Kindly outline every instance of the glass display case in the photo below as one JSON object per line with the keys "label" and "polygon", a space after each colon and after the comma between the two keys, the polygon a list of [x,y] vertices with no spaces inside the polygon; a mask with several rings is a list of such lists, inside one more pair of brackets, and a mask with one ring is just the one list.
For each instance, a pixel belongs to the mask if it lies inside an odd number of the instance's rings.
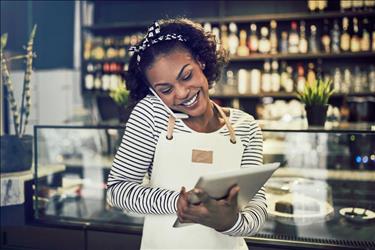
{"label": "glass display case", "polygon": [[[264,148],[264,162],[282,162],[281,166],[266,184],[269,217],[259,233],[255,236],[246,238],[249,245],[262,245],[325,248],[336,247],[366,249],[375,248],[375,133],[370,127],[320,128],[300,128],[296,129],[268,126],[263,126]],[[110,169],[112,159],[121,140],[125,140],[122,127],[92,127],[36,126],[34,131],[35,135],[35,183],[36,187],[35,204],[35,217],[37,221],[58,224],[72,223],[92,227],[121,230],[132,230],[141,234],[143,221],[143,216],[113,208],[106,204],[106,179]],[[66,166],[44,177],[38,178],[38,166],[56,164]]]}

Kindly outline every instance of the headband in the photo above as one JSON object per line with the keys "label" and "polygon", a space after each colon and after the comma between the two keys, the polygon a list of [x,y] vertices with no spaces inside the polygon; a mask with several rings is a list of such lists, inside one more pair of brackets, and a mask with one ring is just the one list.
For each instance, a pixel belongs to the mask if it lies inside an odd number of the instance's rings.
{"label": "headband", "polygon": [[186,42],[186,39],[183,38],[182,35],[178,35],[175,33],[166,34],[162,35],[158,35],[160,32],[160,26],[158,22],[154,22],[154,24],[149,27],[146,35],[138,45],[132,46],[129,49],[129,51],[137,53],[137,62],[139,63],[141,59],[140,53],[152,45],[162,41],[173,40],[178,40],[182,42]]}

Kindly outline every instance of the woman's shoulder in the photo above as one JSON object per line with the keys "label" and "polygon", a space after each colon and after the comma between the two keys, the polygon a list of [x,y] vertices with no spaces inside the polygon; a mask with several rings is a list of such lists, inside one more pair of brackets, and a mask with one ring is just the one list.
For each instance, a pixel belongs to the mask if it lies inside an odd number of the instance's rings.
{"label": "woman's shoulder", "polygon": [[228,109],[230,112],[230,117],[232,122],[242,122],[253,123],[255,122],[255,118],[251,115],[250,114],[239,109],[232,108],[228,108]]}

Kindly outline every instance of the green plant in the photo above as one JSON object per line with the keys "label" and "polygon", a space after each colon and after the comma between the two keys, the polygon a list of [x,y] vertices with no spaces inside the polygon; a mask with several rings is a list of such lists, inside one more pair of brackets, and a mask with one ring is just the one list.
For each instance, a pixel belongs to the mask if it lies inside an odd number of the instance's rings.
{"label": "green plant", "polygon": [[297,92],[297,96],[300,100],[301,102],[305,103],[306,106],[323,106],[327,104],[330,97],[333,93],[334,91],[332,88],[332,82],[333,81],[329,80],[324,81],[320,79],[318,79],[313,82],[310,82],[306,83],[304,90],[300,92]]}
{"label": "green plant", "polygon": [[127,105],[129,97],[129,91],[126,89],[125,84],[120,84],[118,87],[110,92],[110,96],[115,102],[118,106],[120,106],[124,107]]}
{"label": "green plant", "polygon": [[[22,55],[15,56],[10,58],[5,58],[4,52],[7,42],[8,37],[6,33],[1,36],[1,49],[0,53],[1,61],[1,81],[7,89],[7,94],[6,98],[8,99],[13,117],[13,122],[15,133],[18,137],[22,137],[24,134],[28,123],[28,119],[30,114],[31,100],[31,89],[30,85],[32,72],[32,63],[35,56],[33,49],[34,39],[36,31],[36,25],[34,25],[27,44],[26,49],[26,54]],[[16,101],[14,95],[14,89],[13,85],[8,68],[7,63],[13,60],[17,60],[19,59],[26,59],[26,66],[24,76],[20,109],[18,109]]]}

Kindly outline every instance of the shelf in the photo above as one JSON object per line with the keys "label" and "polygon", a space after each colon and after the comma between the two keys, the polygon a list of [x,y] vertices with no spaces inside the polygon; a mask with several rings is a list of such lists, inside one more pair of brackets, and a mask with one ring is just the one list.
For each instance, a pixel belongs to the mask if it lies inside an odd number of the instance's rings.
{"label": "shelf", "polygon": [[368,58],[375,57],[375,52],[342,52],[340,53],[310,53],[300,54],[302,53],[294,54],[259,54],[259,53],[247,56],[235,56],[230,58],[230,62],[254,61],[259,61],[268,59],[291,60],[317,59],[326,59],[349,58]]}
{"label": "shelf", "polygon": [[[306,12],[296,13],[274,13],[256,15],[240,16],[215,17],[197,18],[191,18],[195,21],[201,23],[209,22],[214,24],[234,22],[238,23],[259,22],[268,22],[271,20],[281,21],[296,20],[309,20],[329,18],[354,17],[359,17],[374,16],[375,12],[373,9],[373,11],[343,12],[337,11],[333,11],[318,13],[310,13]],[[115,30],[144,28],[149,26],[153,21],[143,21],[141,22],[123,22],[107,24],[102,24],[87,26],[83,26],[82,28],[87,31],[98,31]]]}
{"label": "shelf", "polygon": [[[226,94],[228,95],[220,94],[211,94],[210,96],[211,98],[226,99],[231,99],[235,98],[244,99],[256,99],[265,97],[282,98],[297,98],[296,94],[295,93],[275,92],[271,92],[269,93],[249,94]],[[358,92],[360,93],[356,93],[344,94],[342,93],[334,94],[330,97],[332,98],[340,98],[348,96],[356,96],[360,97],[375,96],[375,92]]]}

